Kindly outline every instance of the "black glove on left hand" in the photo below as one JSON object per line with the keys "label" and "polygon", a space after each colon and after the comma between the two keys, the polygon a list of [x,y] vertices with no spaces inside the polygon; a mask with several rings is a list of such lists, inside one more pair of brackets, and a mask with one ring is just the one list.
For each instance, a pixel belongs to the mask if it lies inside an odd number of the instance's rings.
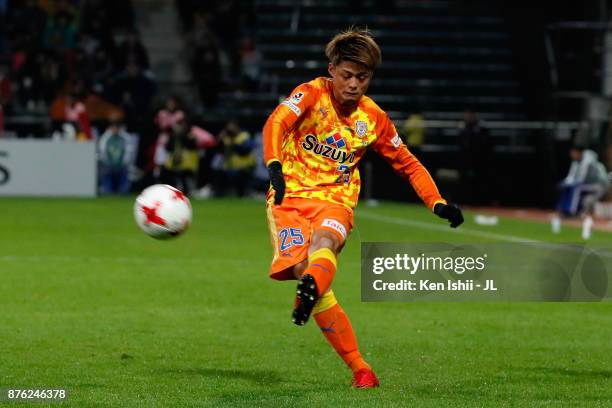
{"label": "black glove on left hand", "polygon": [[280,162],[276,161],[270,163],[268,167],[268,171],[271,184],[275,191],[274,200],[274,204],[278,205],[282,203],[285,192],[285,182],[284,177],[282,171],[282,166]]}
{"label": "black glove on left hand", "polygon": [[441,218],[449,220],[451,228],[456,228],[464,222],[464,218],[460,209],[456,206],[452,204],[447,204],[437,203],[434,207],[434,213]]}

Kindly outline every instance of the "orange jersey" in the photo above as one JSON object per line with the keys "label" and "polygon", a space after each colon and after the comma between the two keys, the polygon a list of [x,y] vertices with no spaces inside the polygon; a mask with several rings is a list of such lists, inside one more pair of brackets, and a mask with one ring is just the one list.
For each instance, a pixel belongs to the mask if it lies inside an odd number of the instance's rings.
{"label": "orange jersey", "polygon": [[277,107],[267,120],[263,130],[264,158],[266,165],[276,160],[281,162],[286,185],[285,197],[315,198],[321,200],[341,204],[351,208],[356,206],[360,189],[360,177],[357,165],[368,148],[372,148],[386,160],[398,174],[410,182],[419,196],[430,209],[438,202],[447,203],[441,197],[431,176],[415,156],[411,154],[398,135],[394,125],[383,110],[369,97],[363,96],[355,110],[347,117],[336,112],[331,79],[321,77],[297,87],[288,98]]}

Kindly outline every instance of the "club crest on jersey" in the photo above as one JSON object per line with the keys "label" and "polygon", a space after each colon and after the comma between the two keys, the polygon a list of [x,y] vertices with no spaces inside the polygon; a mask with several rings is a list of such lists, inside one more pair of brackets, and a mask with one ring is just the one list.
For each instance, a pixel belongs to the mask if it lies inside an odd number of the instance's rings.
{"label": "club crest on jersey", "polygon": [[311,134],[306,135],[302,144],[302,146],[305,150],[340,163],[352,163],[356,154],[352,153],[349,154],[346,150],[340,150],[346,146],[346,141],[337,133],[326,138],[324,143],[320,143],[317,138],[317,137]]}
{"label": "club crest on jersey", "polygon": [[357,120],[355,123],[355,130],[358,137],[364,137],[367,131],[367,124],[365,121]]}

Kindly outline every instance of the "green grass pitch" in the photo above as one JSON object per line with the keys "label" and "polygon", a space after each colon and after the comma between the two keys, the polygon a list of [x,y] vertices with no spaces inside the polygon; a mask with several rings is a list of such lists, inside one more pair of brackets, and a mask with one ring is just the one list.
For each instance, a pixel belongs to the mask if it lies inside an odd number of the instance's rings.
{"label": "green grass pitch", "polygon": [[[545,241],[578,242],[579,230],[567,228],[558,236],[549,235],[549,225],[503,219],[498,227],[478,227],[469,219],[459,231],[453,231],[423,207],[384,203],[377,207],[359,207],[353,232],[342,255],[333,290],[351,318],[363,352],[383,384],[376,390],[354,390],[349,387],[351,375],[312,322],[301,328],[290,323],[294,283],[270,281],[266,275],[271,255],[263,202],[231,200],[194,201],[194,223],[184,237],[160,243],[139,232],[132,219],[132,199],[1,199],[0,204],[0,388],[68,388],[69,397],[61,406],[144,406],[148,407],[195,406],[371,406],[380,407],[403,406],[612,406],[612,304],[512,303],[479,304],[435,303],[364,303],[360,302],[359,241],[436,241],[441,242],[502,241],[519,237]],[[612,243],[612,235],[594,231],[593,244]]]}

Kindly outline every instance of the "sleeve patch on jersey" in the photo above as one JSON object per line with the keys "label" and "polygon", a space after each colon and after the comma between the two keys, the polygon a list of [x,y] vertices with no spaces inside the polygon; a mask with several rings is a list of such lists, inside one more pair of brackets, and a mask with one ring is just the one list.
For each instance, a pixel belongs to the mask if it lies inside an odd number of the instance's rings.
{"label": "sleeve patch on jersey", "polygon": [[304,93],[302,92],[298,92],[292,96],[291,97],[289,100],[294,104],[296,104],[296,105],[300,103],[304,96]]}
{"label": "sleeve patch on jersey", "polygon": [[327,227],[332,229],[340,233],[343,238],[346,239],[347,234],[346,229],[341,223],[333,219],[324,219],[322,223],[322,227]]}
{"label": "sleeve patch on jersey", "polygon": [[401,143],[401,139],[397,133],[396,133],[394,137],[391,140],[392,145],[396,148],[398,148],[399,147]]}
{"label": "sleeve patch on jersey", "polygon": [[290,101],[286,100],[287,101],[283,101],[281,104],[286,106],[290,109],[298,116],[300,116],[302,112],[300,108]]}

